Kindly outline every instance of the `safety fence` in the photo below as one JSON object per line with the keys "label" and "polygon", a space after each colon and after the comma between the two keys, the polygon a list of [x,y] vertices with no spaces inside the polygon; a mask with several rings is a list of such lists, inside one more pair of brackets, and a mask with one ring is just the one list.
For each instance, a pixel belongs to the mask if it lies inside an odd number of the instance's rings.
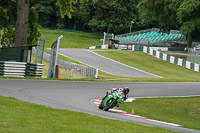
{"label": "safety fence", "polygon": [[[155,57],[168,62],[174,64],[181,66],[185,68],[190,69],[197,72],[200,72],[200,64],[193,63],[189,61],[187,61],[183,59],[172,56],[170,56],[162,52],[155,50],[154,49],[149,47],[144,46],[141,48],[141,52],[142,50],[143,52],[151,55]],[[135,51],[134,46],[133,47],[133,51]]]}
{"label": "safety fence", "polygon": [[36,51],[35,63],[39,63],[42,64],[43,56],[43,52],[41,51],[44,51],[45,43],[45,42],[47,39],[47,37],[43,36],[42,36],[38,39],[38,43],[36,49],[35,47]]}
{"label": "safety fence", "polygon": [[194,63],[200,64],[200,47],[199,49],[193,48],[188,48],[188,53],[187,60],[188,60]]}
{"label": "safety fence", "polygon": [[4,61],[0,61],[0,74],[1,76],[14,77],[40,77],[42,76],[43,68],[43,64],[35,64],[23,62],[14,62]]}
{"label": "safety fence", "polygon": [[95,78],[97,78],[98,74],[98,70],[95,68],[91,68],[81,65],[65,61],[64,61],[60,59],[58,59],[58,66],[59,64],[61,68],[62,67],[65,69],[70,71],[74,74],[78,74],[83,76],[84,77],[89,76]]}
{"label": "safety fence", "polygon": [[[93,78],[98,78],[98,69],[94,68],[92,68],[81,65],[73,63],[59,59],[57,61],[57,65],[58,65],[66,70],[70,71],[72,74],[73,75],[82,75],[80,76],[85,77],[89,76]],[[44,51],[43,58],[44,60],[49,61],[50,59],[50,54],[49,54],[45,52]],[[35,54],[36,50],[34,48],[33,50],[33,54]]]}

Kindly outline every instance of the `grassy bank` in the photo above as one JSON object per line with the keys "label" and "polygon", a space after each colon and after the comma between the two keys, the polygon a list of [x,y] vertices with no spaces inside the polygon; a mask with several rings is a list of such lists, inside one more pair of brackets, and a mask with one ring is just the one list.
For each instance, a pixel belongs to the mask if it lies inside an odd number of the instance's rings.
{"label": "grassy bank", "polygon": [[128,112],[131,113],[132,109],[133,108],[134,108],[135,114],[138,115],[143,116],[157,120],[174,123],[181,125],[184,127],[189,128],[200,130],[200,97],[188,97],[184,98],[151,98],[137,99],[131,103],[129,103],[121,104],[120,109]]}
{"label": "grassy bank", "polygon": [[65,132],[74,133],[103,133],[107,132],[126,133],[141,132],[166,133],[170,133],[174,131],[171,131],[154,127],[147,127],[132,123],[128,122],[124,122],[115,120],[104,119],[99,117],[82,113],[75,112],[64,110],[55,109],[48,107],[34,104],[20,101],[13,98],[7,98],[0,96],[0,131],[7,133],[19,132],[34,133],[53,133],[51,132],[60,133],[67,133]]}
{"label": "grassy bank", "polygon": [[194,81],[199,82],[200,80],[200,73],[187,69],[184,68],[161,60],[147,54],[141,52],[125,51],[121,50],[118,50],[114,51],[97,51],[95,52],[101,55],[112,59],[127,65],[130,66],[134,67],[147,72],[163,77],[162,79],[144,78],[128,78],[125,80],[129,81],[133,80],[148,81],[157,81],[162,82],[167,81],[171,82],[172,81],[176,82],[179,81]]}
{"label": "grassy bank", "polygon": [[68,32],[64,31],[48,30],[41,30],[42,35],[46,37],[48,37],[47,38],[46,42],[45,47],[50,48],[51,46],[60,35],[63,35],[63,38],[61,39],[60,48],[87,48],[91,46],[101,45],[103,43],[99,40],[102,38],[103,38],[103,33],[97,33],[79,32]]}

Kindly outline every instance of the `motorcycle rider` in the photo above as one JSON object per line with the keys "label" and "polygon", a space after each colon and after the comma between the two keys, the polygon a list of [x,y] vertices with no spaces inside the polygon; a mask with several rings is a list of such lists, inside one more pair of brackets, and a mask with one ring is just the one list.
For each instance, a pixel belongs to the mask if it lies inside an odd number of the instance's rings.
{"label": "motorcycle rider", "polygon": [[[113,92],[116,92],[120,94],[122,98],[123,102],[125,102],[128,97],[129,89],[128,87],[124,87],[122,88],[112,88],[112,90],[108,90],[105,97],[101,100],[103,100],[110,94]],[[119,107],[121,103],[119,103],[115,106]]]}

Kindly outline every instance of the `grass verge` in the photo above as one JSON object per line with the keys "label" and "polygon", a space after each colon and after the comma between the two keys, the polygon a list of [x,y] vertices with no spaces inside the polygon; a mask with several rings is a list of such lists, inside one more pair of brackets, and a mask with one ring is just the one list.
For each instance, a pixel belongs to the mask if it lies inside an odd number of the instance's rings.
{"label": "grass verge", "polygon": [[99,117],[82,113],[74,112],[66,110],[55,109],[48,107],[30,103],[17,100],[13,98],[7,98],[0,96],[0,131],[2,132],[11,133],[15,132],[38,133],[42,132],[49,133],[55,132],[62,133],[67,133],[65,132],[74,133],[103,133],[107,132],[124,133],[142,132],[165,133],[170,133],[175,131],[167,130],[155,127],[148,127],[128,122],[124,122],[115,120],[104,119]]}
{"label": "grass verge", "polygon": [[127,112],[131,113],[132,109],[133,108],[134,108],[135,114],[138,115],[157,120],[174,123],[181,125],[184,127],[189,128],[200,130],[200,97],[184,97],[180,98],[147,98],[137,99],[134,101],[130,103],[124,103],[118,108]]}

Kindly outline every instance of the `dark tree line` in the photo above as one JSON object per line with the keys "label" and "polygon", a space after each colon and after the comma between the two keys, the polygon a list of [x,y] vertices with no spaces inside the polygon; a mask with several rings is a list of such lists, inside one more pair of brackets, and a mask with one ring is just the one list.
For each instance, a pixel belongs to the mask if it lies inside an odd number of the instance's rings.
{"label": "dark tree line", "polygon": [[40,34],[38,31],[39,23],[41,27],[48,28],[58,28],[79,30],[88,31],[104,32],[122,33],[129,32],[129,28],[132,20],[134,21],[133,30],[131,31],[154,27],[160,28],[166,30],[175,29],[180,30],[187,35],[188,46],[191,47],[192,45],[192,39],[193,35],[198,35],[200,30],[200,0],[128,0],[60,0],[0,0],[0,29],[2,30],[1,37],[1,43],[7,42],[7,44],[24,45],[28,43],[34,43],[34,42]]}
{"label": "dark tree line", "polygon": [[138,15],[137,8],[136,8],[139,2],[139,0],[124,0],[126,1],[118,0],[109,0],[111,1],[105,0],[78,0],[74,6],[73,8],[73,12],[71,14],[72,18],[67,18],[61,19],[60,16],[59,10],[57,10],[57,8],[55,4],[57,0],[44,0],[42,1],[36,5],[36,8],[39,14],[39,22],[43,27],[58,28],[68,28],[76,30],[96,31],[117,32],[121,32],[129,29],[130,23],[131,21],[136,20]]}
{"label": "dark tree line", "polygon": [[[200,1],[196,0],[190,1],[192,0],[108,0],[77,0],[77,3],[74,5],[71,19],[67,18],[61,19],[58,11],[55,5],[56,0],[44,0],[36,6],[40,17],[41,25],[45,27],[56,28],[64,28],[77,30],[96,31],[101,31],[119,33],[129,32],[130,21],[135,21],[133,28],[136,30],[147,28],[156,27],[160,28],[166,31],[171,29],[175,29],[180,30],[187,35],[188,46],[192,48],[192,38],[200,39],[198,37],[200,29]],[[50,6],[45,6],[48,4]],[[49,19],[46,18],[49,17]],[[42,20],[45,19],[45,21]]]}
{"label": "dark tree line", "polygon": [[138,6],[140,19],[141,24],[146,25],[156,25],[162,28],[162,29],[166,29],[175,28],[179,30],[180,29],[183,33],[187,34],[187,42],[189,47],[192,47],[192,33],[196,31],[200,31],[200,1],[198,0],[149,0],[142,0]]}

